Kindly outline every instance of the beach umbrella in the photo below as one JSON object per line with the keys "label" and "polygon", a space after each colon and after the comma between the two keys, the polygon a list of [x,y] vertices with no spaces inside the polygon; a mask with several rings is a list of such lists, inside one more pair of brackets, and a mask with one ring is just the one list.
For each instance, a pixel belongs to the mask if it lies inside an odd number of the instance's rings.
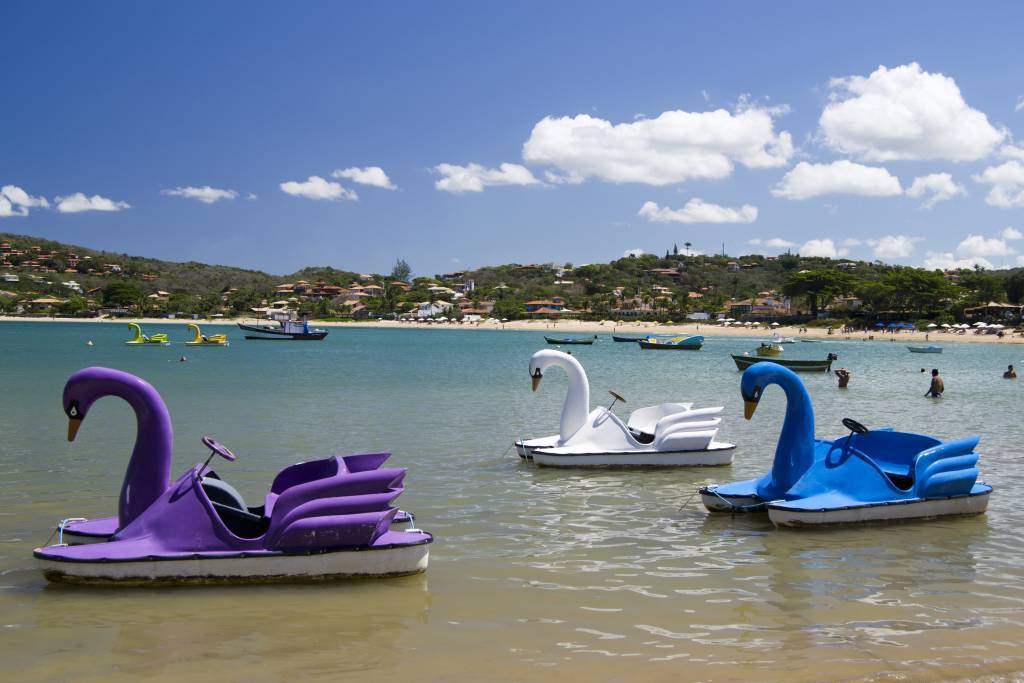
{"label": "beach umbrella", "polygon": [[989,325],[989,328],[1000,329],[1004,329],[1004,325],[996,323],[998,324],[995,324]]}
{"label": "beach umbrella", "polygon": [[948,329],[952,326],[944,322],[940,327],[947,329]]}
{"label": "beach umbrella", "polygon": [[875,325],[876,328],[880,328],[885,327],[885,323],[881,322],[877,322]]}
{"label": "beach umbrella", "polygon": [[753,324],[749,321],[747,321],[743,323],[745,326],[749,326]]}
{"label": "beach umbrella", "polygon": [[987,327],[986,323],[980,321],[975,323],[974,322],[974,327],[983,328],[983,327]]}
{"label": "beach umbrella", "polygon": [[926,328],[933,329],[939,326],[938,325],[934,323],[930,323]]}
{"label": "beach umbrella", "polygon": [[780,326],[780,323],[776,322],[772,322],[771,325],[772,327],[776,327]]}

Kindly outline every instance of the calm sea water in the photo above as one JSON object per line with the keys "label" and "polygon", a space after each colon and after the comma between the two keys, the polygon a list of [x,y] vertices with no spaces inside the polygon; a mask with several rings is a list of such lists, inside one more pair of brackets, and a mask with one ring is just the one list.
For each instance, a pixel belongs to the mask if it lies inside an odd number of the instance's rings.
{"label": "calm sea water", "polygon": [[[753,477],[769,468],[784,409],[782,391],[772,387],[752,422],[743,421],[737,373],[727,353],[754,349],[755,340],[709,338],[701,352],[647,352],[603,338],[597,345],[572,349],[588,370],[595,402],[615,388],[635,407],[676,399],[726,407],[722,438],[738,443],[734,466],[636,472],[539,469],[522,463],[509,447],[514,438],[555,433],[566,384],[563,373],[551,371],[537,394],[531,394],[526,362],[545,341],[533,332],[335,329],[323,343],[246,342],[236,330],[228,349],[128,348],[121,325],[1,323],[0,339],[0,678],[14,681],[203,679],[269,681],[358,675],[364,680],[545,680],[567,675],[602,680],[936,680],[1009,676],[1024,669],[1024,470],[1021,415],[1024,382],[999,378],[1007,363],[1022,363],[1024,347],[948,344],[942,356],[911,355],[899,342],[841,342],[790,345],[786,357],[818,357],[832,350],[853,373],[850,389],[841,392],[827,375],[805,377],[816,405],[818,436],[842,435],[841,417],[949,438],[981,433],[982,476],[996,487],[986,516],[934,522],[813,531],[776,530],[761,516],[707,515],[693,493],[703,483]],[[249,498],[259,499],[276,471],[295,461],[349,452],[387,450],[410,471],[401,503],[436,537],[427,574],[415,577],[323,585],[119,590],[47,586],[30,556],[61,517],[111,515],[134,438],[134,421],[128,405],[112,397],[95,404],[75,443],[67,444],[60,395],[65,380],[75,369],[99,364],[139,374],[161,391],[175,423],[175,474],[206,456],[199,437],[209,433],[233,449],[239,461],[217,469]],[[943,371],[948,393],[938,402],[922,398],[932,365]],[[183,326],[167,326],[164,330],[178,343],[187,337]]]}

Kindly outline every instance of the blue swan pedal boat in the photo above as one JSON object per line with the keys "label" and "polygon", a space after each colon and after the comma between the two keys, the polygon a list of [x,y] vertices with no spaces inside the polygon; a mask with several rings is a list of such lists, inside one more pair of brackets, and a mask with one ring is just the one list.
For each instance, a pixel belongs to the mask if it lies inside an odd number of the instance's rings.
{"label": "blue swan pedal boat", "polygon": [[766,387],[779,384],[787,396],[787,408],[771,471],[759,478],[725,485],[704,486],[699,490],[704,504],[711,512],[766,511],[776,526],[800,526],[923,518],[984,513],[993,487],[978,481],[978,436],[945,442],[930,436],[887,429],[870,430],[850,418],[842,420],[851,433],[833,440],[815,440],[813,404],[804,385],[794,372],[775,363],[763,362],[747,368],[741,379],[741,391],[745,404],[745,417],[750,420]]}

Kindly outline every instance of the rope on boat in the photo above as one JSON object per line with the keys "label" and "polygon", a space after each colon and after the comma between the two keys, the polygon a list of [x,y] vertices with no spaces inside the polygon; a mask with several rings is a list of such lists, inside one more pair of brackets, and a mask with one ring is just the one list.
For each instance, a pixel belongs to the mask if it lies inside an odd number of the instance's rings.
{"label": "rope on boat", "polygon": [[713,488],[708,488],[707,490],[725,503],[734,511],[744,511],[750,509],[760,508],[764,506],[764,503],[757,503],[745,505],[739,505],[727,499],[720,494],[719,494],[717,490]]}
{"label": "rope on boat", "polygon": [[679,508],[679,511],[683,511],[689,504],[693,499],[699,492],[699,489],[693,492]]}
{"label": "rope on boat", "polygon": [[49,546],[55,535],[58,535],[58,544],[63,545],[63,533],[66,526],[74,522],[87,521],[87,518],[80,518],[74,517],[72,518],[66,518],[60,521],[58,525],[51,534],[44,545],[44,547]]}

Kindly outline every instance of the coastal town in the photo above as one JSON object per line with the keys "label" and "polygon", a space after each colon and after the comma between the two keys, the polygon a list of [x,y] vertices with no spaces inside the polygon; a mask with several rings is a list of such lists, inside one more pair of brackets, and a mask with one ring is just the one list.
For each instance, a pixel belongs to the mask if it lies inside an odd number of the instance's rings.
{"label": "coastal town", "polygon": [[607,320],[657,322],[712,321],[861,328],[907,325],[920,328],[985,323],[996,329],[1013,329],[1021,322],[1024,297],[1024,269],[997,271],[974,269],[935,271],[847,260],[755,255],[738,257],[681,254],[675,245],[663,255],[631,255],[606,264],[516,264],[414,277],[408,264],[400,258],[388,275],[312,267],[281,279],[262,272],[192,263],[183,264],[96,251],[33,238],[7,234],[0,236],[0,315],[53,318],[178,318],[215,320],[263,316],[273,312],[326,321],[389,320],[431,322],[502,320]]}

